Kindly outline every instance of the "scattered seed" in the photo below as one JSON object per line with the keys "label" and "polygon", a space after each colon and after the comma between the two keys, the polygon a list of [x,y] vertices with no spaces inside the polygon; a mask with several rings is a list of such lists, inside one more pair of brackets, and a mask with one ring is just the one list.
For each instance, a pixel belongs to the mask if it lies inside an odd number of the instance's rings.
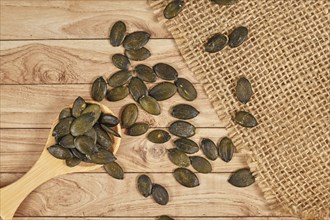
{"label": "scattered seed", "polygon": [[191,137],[196,134],[195,133],[196,128],[191,124],[188,122],[183,121],[179,120],[172,123],[169,128],[170,133],[179,137],[187,138]]}
{"label": "scattered seed", "polygon": [[152,188],[152,196],[155,202],[161,205],[165,205],[167,204],[169,200],[169,196],[167,190],[162,186],[158,184],[154,184]]}
{"label": "scattered seed", "polygon": [[140,49],[147,44],[150,38],[150,34],[146,32],[142,31],[139,31],[128,34],[123,41],[123,47],[127,50],[135,50]]}
{"label": "scattered seed", "polygon": [[191,140],[186,138],[180,138],[176,140],[175,139],[174,143],[177,149],[185,153],[189,154],[193,154],[199,151],[199,147],[198,144]]}
{"label": "scattered seed", "polygon": [[139,100],[139,102],[142,108],[147,112],[153,115],[159,115],[161,112],[161,108],[157,100],[150,96],[142,96]]}
{"label": "scattered seed", "polygon": [[203,138],[201,143],[201,147],[204,154],[209,160],[213,160],[213,161],[217,159],[218,155],[217,149],[215,143],[211,140],[207,138]]}
{"label": "scattered seed", "polygon": [[240,0],[210,0],[213,2],[219,5],[231,5],[235,4]]}
{"label": "scattered seed", "polygon": [[114,54],[112,57],[112,61],[113,65],[117,67],[119,69],[124,70],[128,70],[129,66],[130,66],[130,62],[128,58],[124,55],[120,54]]}
{"label": "scattered seed", "polygon": [[188,167],[190,165],[190,161],[188,156],[183,152],[175,148],[168,150],[168,157],[171,162],[176,165],[180,167]]}
{"label": "scattered seed", "polygon": [[98,164],[106,164],[111,163],[116,160],[116,158],[113,154],[113,153],[107,150],[101,150],[89,156],[88,154],[87,156],[92,162]]}
{"label": "scattered seed", "polygon": [[103,100],[106,94],[107,88],[107,84],[103,77],[101,76],[100,76],[93,82],[91,91],[91,95],[92,99],[99,102]]}
{"label": "scattered seed", "polygon": [[184,6],[184,1],[182,0],[173,0],[173,1],[169,3],[166,7],[163,12],[163,14],[166,19],[171,19],[175,17],[183,10]]}
{"label": "scattered seed", "polygon": [[196,187],[200,185],[198,177],[191,171],[185,168],[176,168],[178,169],[174,170],[173,175],[177,182],[186,187],[193,188],[191,187]]}
{"label": "scattered seed", "polygon": [[127,86],[119,86],[107,91],[106,94],[106,99],[109,101],[113,102],[121,100],[127,97],[129,93],[129,90]]}
{"label": "scattered seed", "polygon": [[191,163],[193,168],[200,173],[208,173],[212,172],[212,166],[210,162],[206,159],[202,157],[198,156],[191,156],[190,159]]}
{"label": "scattered seed", "polygon": [[124,179],[124,172],[122,168],[119,164],[115,162],[110,162],[112,163],[108,163],[104,165],[104,168],[109,175],[116,179],[120,179],[118,180]]}
{"label": "scattered seed", "polygon": [[137,77],[141,79],[146,82],[155,82],[157,80],[157,76],[154,72],[152,68],[143,64],[140,64],[135,67],[135,71],[137,75]]}
{"label": "scattered seed", "polygon": [[234,48],[239,46],[247,39],[248,33],[248,29],[245,27],[241,26],[234,29],[229,36],[229,39],[228,43],[229,47]]}
{"label": "scattered seed", "polygon": [[134,124],[136,122],[138,115],[138,108],[136,104],[132,103],[127,105],[126,105],[123,110],[121,114],[121,124],[123,128],[127,128]]}
{"label": "scattered seed", "polygon": [[205,51],[209,53],[215,53],[221,51],[227,44],[229,39],[227,35],[219,33],[216,34],[212,36],[212,37],[208,39],[207,43],[205,45]]}
{"label": "scattered seed", "polygon": [[171,137],[169,133],[168,132],[163,130],[157,129],[158,130],[154,130],[149,133],[147,137],[148,140],[154,143],[164,143],[170,140]]}
{"label": "scattered seed", "polygon": [[113,26],[110,33],[110,42],[112,46],[117,47],[121,45],[125,37],[126,31],[126,27],[125,23],[121,21],[117,21]]}
{"label": "scattered seed", "polygon": [[108,84],[112,87],[116,87],[121,86],[126,84],[131,80],[132,76],[131,72],[127,70],[120,70],[112,75],[108,80]]}
{"label": "scattered seed", "polygon": [[228,182],[234,186],[239,187],[246,187],[254,183],[255,181],[255,179],[250,170],[251,169],[245,168],[241,169],[240,169],[233,173],[229,179]]}
{"label": "scattered seed", "polygon": [[139,122],[141,123],[135,123],[128,128],[127,130],[127,134],[131,136],[139,136],[147,132],[149,128],[149,125],[145,123]]}
{"label": "scattered seed", "polygon": [[231,161],[231,160],[233,156],[234,150],[234,145],[231,139],[227,137],[223,137],[225,138],[222,138],[219,144],[218,148],[218,152],[219,156],[223,161],[227,162]]}
{"label": "scattered seed", "polygon": [[142,48],[135,50],[125,50],[125,54],[130,60],[137,61],[141,61],[145,60],[151,56],[151,54],[149,50],[143,47]]}
{"label": "scattered seed", "polygon": [[192,101],[196,99],[197,97],[197,92],[195,88],[192,83],[187,80],[183,78],[178,78],[175,82],[176,87],[177,85],[177,90],[180,96],[186,100],[188,101]]}
{"label": "scattered seed", "polygon": [[130,93],[133,98],[136,102],[143,96],[148,95],[148,90],[145,84],[141,79],[137,77],[133,77],[130,82],[128,86],[129,90]]}
{"label": "scattered seed", "polygon": [[250,84],[249,80],[242,76],[242,78],[241,76],[237,82],[236,89],[236,95],[238,99],[241,103],[245,104],[249,101],[252,96],[253,93],[251,83]]}
{"label": "scattered seed", "polygon": [[152,191],[152,183],[150,178],[146,175],[143,175],[139,176],[137,183],[139,192],[145,197],[149,197],[147,196],[151,195]]}
{"label": "scattered seed", "polygon": [[153,69],[154,71],[159,78],[166,80],[176,80],[178,75],[178,72],[171,66],[167,64],[163,63],[159,63],[155,65],[154,64]]}
{"label": "scattered seed", "polygon": [[249,128],[255,127],[257,125],[257,121],[254,116],[250,113],[245,111],[240,111],[235,113],[234,121],[238,124],[244,127]]}
{"label": "scattered seed", "polygon": [[156,85],[149,91],[149,95],[156,99],[158,101],[162,101],[170,98],[176,93],[177,89],[177,88],[173,83],[167,82],[161,82]]}
{"label": "scattered seed", "polygon": [[186,120],[194,118],[198,116],[200,112],[197,109],[190,105],[186,104],[179,104],[172,107],[171,111],[171,115],[176,118]]}

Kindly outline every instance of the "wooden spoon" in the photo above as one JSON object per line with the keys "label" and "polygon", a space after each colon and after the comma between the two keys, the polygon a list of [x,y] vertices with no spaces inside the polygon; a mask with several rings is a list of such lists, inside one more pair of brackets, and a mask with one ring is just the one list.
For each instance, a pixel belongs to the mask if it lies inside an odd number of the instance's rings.
{"label": "wooden spoon", "polygon": [[[7,186],[0,189],[0,215],[3,220],[8,220],[12,219],[17,209],[23,200],[36,188],[43,183],[55,177],[65,174],[79,172],[85,172],[94,170],[99,168],[103,166],[103,165],[82,162],[78,165],[74,167],[69,167],[66,165],[64,160],[61,160],[54,157],[47,151],[47,148],[55,143],[55,139],[52,135],[52,131],[58,122],[58,117],[54,122],[52,126],[45,146],[39,158],[32,168],[28,171],[25,175],[15,182]],[[120,144],[122,138],[114,137],[112,146],[114,155],[118,151]],[[102,112],[109,114],[114,114],[108,107],[96,102],[90,101],[88,103],[92,104],[96,104],[100,105]],[[114,129],[121,135],[121,127],[119,123]]]}

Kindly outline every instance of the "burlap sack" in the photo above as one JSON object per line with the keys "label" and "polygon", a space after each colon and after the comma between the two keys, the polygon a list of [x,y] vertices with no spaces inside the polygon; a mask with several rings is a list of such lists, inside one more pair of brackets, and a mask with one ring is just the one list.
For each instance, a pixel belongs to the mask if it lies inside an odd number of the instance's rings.
{"label": "burlap sack", "polygon": [[[209,0],[186,0],[185,8],[178,17],[170,20],[164,19],[162,12],[169,0],[150,0],[150,4],[160,21],[164,23],[175,39],[182,55],[189,67],[204,87],[220,119],[226,121],[230,136],[239,150],[249,152],[249,165],[256,177],[257,182],[270,206],[275,209],[305,218],[322,219],[329,217],[330,203],[330,148],[329,143],[330,127],[330,35],[329,0],[241,0],[238,4],[231,6],[217,6]],[[228,47],[218,53],[212,54],[204,52],[204,44],[212,34],[219,32],[228,34],[235,27],[242,25],[249,28],[249,39],[238,48],[232,49]],[[248,105],[240,104],[233,94],[236,82],[240,75],[244,75],[252,82],[254,94]],[[234,124],[231,118],[237,110],[247,110],[257,118],[259,125],[251,129],[246,129]]]}

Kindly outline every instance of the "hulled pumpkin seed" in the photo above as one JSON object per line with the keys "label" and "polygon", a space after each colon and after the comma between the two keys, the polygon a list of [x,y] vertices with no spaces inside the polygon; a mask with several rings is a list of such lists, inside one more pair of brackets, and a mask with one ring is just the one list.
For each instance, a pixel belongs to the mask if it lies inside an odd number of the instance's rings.
{"label": "hulled pumpkin seed", "polygon": [[218,148],[218,152],[219,156],[223,161],[227,162],[231,161],[231,160],[233,156],[234,150],[234,145],[231,139],[227,137],[223,137],[225,138],[222,138],[219,144]]}
{"label": "hulled pumpkin seed", "polygon": [[75,148],[74,141],[74,137],[70,134],[69,134],[65,136],[60,139],[59,144],[61,146],[65,148]]}
{"label": "hulled pumpkin seed", "polygon": [[101,127],[107,132],[112,135],[117,137],[121,137],[119,133],[118,133],[114,130],[109,127],[108,127],[105,125],[101,124]]}
{"label": "hulled pumpkin seed", "polygon": [[135,123],[128,128],[127,130],[127,134],[131,136],[138,136],[143,134],[147,132],[149,128],[149,125],[145,123],[141,122],[139,123]]}
{"label": "hulled pumpkin seed", "polygon": [[167,19],[171,19],[175,17],[183,10],[184,6],[184,0],[174,0],[168,4],[165,8],[163,12],[164,17]]}
{"label": "hulled pumpkin seed", "polygon": [[127,70],[128,70],[129,66],[130,66],[130,62],[128,58],[124,55],[120,54],[114,54],[112,57],[112,61],[113,65],[117,67],[118,69]]}
{"label": "hulled pumpkin seed", "polygon": [[191,163],[193,168],[200,173],[208,173],[212,172],[212,166],[210,162],[204,158],[199,156],[191,156],[190,159]]}
{"label": "hulled pumpkin seed", "polygon": [[209,38],[207,42],[204,46],[205,46],[205,51],[209,53],[213,53],[221,51],[227,44],[229,40],[228,36],[224,34],[218,33]]}
{"label": "hulled pumpkin seed", "polygon": [[104,168],[109,175],[116,179],[124,179],[124,172],[122,168],[119,164],[115,162],[110,162],[112,163],[108,163],[104,165]]}
{"label": "hulled pumpkin seed", "polygon": [[111,127],[117,126],[119,124],[119,120],[116,116],[109,114],[101,114],[99,121],[101,123]]}
{"label": "hulled pumpkin seed", "polygon": [[155,65],[154,64],[153,69],[154,71],[159,78],[166,80],[176,80],[178,75],[178,72],[171,66],[167,64],[163,63],[159,63]]}
{"label": "hulled pumpkin seed", "polygon": [[146,175],[143,175],[139,176],[139,177],[137,181],[138,190],[142,196],[147,197],[150,195],[151,195],[152,191],[152,182],[150,178]]}
{"label": "hulled pumpkin seed", "polygon": [[175,220],[169,216],[165,215],[160,215],[162,216],[159,216],[158,220]]}
{"label": "hulled pumpkin seed", "polygon": [[171,137],[169,133],[168,132],[163,130],[157,129],[158,130],[154,130],[149,133],[147,137],[149,141],[153,142],[154,143],[164,143],[170,140]]}
{"label": "hulled pumpkin seed", "polygon": [[67,160],[66,161],[66,165],[69,167],[74,167],[78,165],[79,163],[80,165],[81,160],[79,158],[75,157],[72,158]]}
{"label": "hulled pumpkin seed", "polygon": [[136,50],[141,48],[148,43],[148,42],[150,38],[150,34],[146,32],[142,31],[138,31],[131,33],[126,36],[123,42],[123,47],[127,50]]}
{"label": "hulled pumpkin seed", "polygon": [[245,104],[249,101],[252,96],[253,93],[251,84],[248,79],[247,79],[244,77],[240,77],[238,81],[237,80],[236,91],[236,95],[238,99],[241,103]]}
{"label": "hulled pumpkin seed", "polygon": [[203,138],[201,143],[201,147],[204,154],[209,160],[213,160],[213,161],[217,159],[218,155],[217,150],[215,143],[211,140],[207,138]]}
{"label": "hulled pumpkin seed", "polygon": [[135,77],[133,77],[130,82],[128,86],[129,90],[130,93],[133,98],[137,103],[139,99],[140,98],[148,94],[148,90],[146,86],[143,81],[139,78]]}
{"label": "hulled pumpkin seed", "polygon": [[91,95],[92,99],[99,102],[103,100],[106,94],[107,88],[107,84],[103,77],[101,76],[100,76],[93,82],[91,91]]}
{"label": "hulled pumpkin seed", "polygon": [[161,112],[161,108],[157,100],[150,96],[142,96],[139,100],[139,102],[142,108],[147,112],[153,115],[159,115]]}
{"label": "hulled pumpkin seed", "polygon": [[219,5],[231,5],[235,4],[240,0],[210,0],[213,2]]}
{"label": "hulled pumpkin seed", "polygon": [[110,42],[112,46],[116,47],[120,46],[123,41],[125,37],[126,31],[126,27],[125,23],[121,21],[117,21],[113,26],[110,33]]}
{"label": "hulled pumpkin seed", "polygon": [[228,43],[229,47],[234,48],[239,46],[247,39],[248,33],[248,29],[245,27],[241,26],[234,29],[229,36],[229,39]]}
{"label": "hulled pumpkin seed", "polygon": [[112,141],[107,132],[103,130],[99,124],[96,124],[94,127],[95,130],[97,134],[97,143],[103,147],[104,149],[108,149],[112,147]]}
{"label": "hulled pumpkin seed", "polygon": [[177,88],[173,83],[167,82],[161,82],[156,85],[149,91],[149,95],[156,99],[158,101],[162,101],[170,98],[176,93],[177,89]]}
{"label": "hulled pumpkin seed", "polygon": [[254,183],[255,181],[255,179],[250,170],[251,169],[245,168],[241,169],[240,169],[233,173],[229,179],[228,182],[234,186],[239,187],[246,187]]}
{"label": "hulled pumpkin seed", "polygon": [[108,101],[112,101],[112,102],[121,100],[128,96],[129,92],[129,90],[127,86],[119,86],[107,91],[106,94],[106,98]]}
{"label": "hulled pumpkin seed", "polygon": [[71,108],[65,108],[60,112],[59,116],[59,120],[61,120],[65,118],[71,117],[72,116],[71,112]]}
{"label": "hulled pumpkin seed", "polygon": [[167,204],[169,200],[169,196],[167,190],[162,186],[158,184],[154,184],[152,188],[152,196],[155,202],[161,205],[165,205]]}
{"label": "hulled pumpkin seed", "polygon": [[157,77],[152,68],[148,66],[143,64],[140,64],[135,67],[135,71],[137,75],[137,77],[141,79],[146,82],[155,82],[157,79]]}
{"label": "hulled pumpkin seed", "polygon": [[123,110],[121,114],[121,124],[123,128],[127,128],[134,124],[136,122],[138,115],[138,108],[136,104],[132,103],[127,105],[126,105]]}
{"label": "hulled pumpkin seed", "polygon": [[174,143],[176,147],[176,148],[185,153],[189,154],[193,154],[199,151],[199,147],[198,144],[191,140],[186,138],[180,138],[176,140],[175,139]]}
{"label": "hulled pumpkin seed", "polygon": [[185,168],[176,168],[178,169],[174,170],[173,175],[177,182],[186,187],[188,187],[190,188],[199,186],[199,180],[197,176],[191,171]]}
{"label": "hulled pumpkin seed", "polygon": [[107,164],[112,162],[116,160],[116,158],[113,154],[113,153],[107,150],[103,149],[101,149],[101,150],[91,155],[87,155],[87,156],[93,163],[100,164]]}
{"label": "hulled pumpkin seed", "polygon": [[100,116],[102,111],[101,112],[101,107],[97,104],[89,104],[84,110],[81,114],[82,115],[89,113],[94,113],[95,117],[95,120],[93,122],[94,125],[98,120]]}
{"label": "hulled pumpkin seed", "polygon": [[132,77],[132,75],[130,71],[126,70],[120,70],[112,75],[108,80],[108,84],[112,87],[116,87],[121,86],[129,82]]}
{"label": "hulled pumpkin seed", "polygon": [[97,136],[96,132],[94,128],[91,128],[91,129],[87,131],[84,135],[90,137],[93,141],[95,145],[97,142]]}
{"label": "hulled pumpkin seed", "polygon": [[82,161],[86,162],[87,160],[86,155],[82,154],[81,152],[74,148],[75,149],[70,149],[70,150],[73,155],[73,156],[78,158]]}
{"label": "hulled pumpkin seed", "polygon": [[90,155],[97,151],[97,149],[94,143],[93,139],[87,136],[79,136],[74,139],[74,144],[77,150],[78,150],[82,153],[86,155]]}
{"label": "hulled pumpkin seed", "polygon": [[240,111],[235,113],[234,121],[238,124],[244,127],[249,128],[255,127],[257,125],[257,121],[254,116],[250,113],[245,111]]}
{"label": "hulled pumpkin seed", "polygon": [[70,150],[61,146],[57,145],[53,145],[47,148],[47,149],[50,154],[59,159],[66,160],[70,159],[74,156],[73,155]]}
{"label": "hulled pumpkin seed", "polygon": [[141,48],[136,50],[125,50],[125,55],[131,60],[137,61],[141,61],[145,60],[151,56],[151,54],[149,50],[144,47]]}
{"label": "hulled pumpkin seed", "polygon": [[196,128],[191,124],[188,122],[183,121],[179,120],[172,123],[169,128],[170,133],[179,137],[187,138],[191,137],[196,134],[195,133]]}
{"label": "hulled pumpkin seed", "polygon": [[78,136],[82,135],[92,128],[97,120],[94,112],[90,112],[85,114],[84,114],[74,120],[71,125],[70,131],[73,136]]}
{"label": "hulled pumpkin seed", "polygon": [[175,82],[176,87],[177,85],[177,90],[180,96],[186,100],[188,101],[192,101],[197,98],[197,92],[195,88],[191,82],[183,78],[178,78]]}
{"label": "hulled pumpkin seed", "polygon": [[69,117],[64,119],[63,119],[59,121],[59,122],[54,128],[52,132],[52,136],[55,136],[57,140],[64,136],[69,134],[70,133],[70,129],[71,125],[74,120],[74,118],[73,117]]}
{"label": "hulled pumpkin seed", "polygon": [[188,167],[190,165],[190,161],[188,156],[183,152],[175,148],[168,150],[168,157],[171,162],[176,165],[180,167]]}
{"label": "hulled pumpkin seed", "polygon": [[193,106],[186,104],[177,104],[179,105],[175,105],[171,110],[171,115],[176,118],[186,120],[194,118],[198,116],[200,112],[195,108]]}
{"label": "hulled pumpkin seed", "polygon": [[77,118],[78,117],[79,117],[82,112],[86,107],[87,105],[84,99],[83,98],[79,96],[74,102],[73,104],[72,111],[72,115]]}

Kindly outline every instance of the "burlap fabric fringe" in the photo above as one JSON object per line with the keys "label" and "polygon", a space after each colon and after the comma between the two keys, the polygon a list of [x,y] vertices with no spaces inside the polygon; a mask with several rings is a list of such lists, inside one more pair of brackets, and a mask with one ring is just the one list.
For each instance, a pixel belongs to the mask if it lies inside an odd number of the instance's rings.
{"label": "burlap fabric fringe", "polygon": [[[182,55],[189,67],[202,84],[221,120],[226,121],[229,134],[238,149],[249,153],[249,165],[256,177],[257,182],[270,206],[283,212],[305,218],[322,219],[329,217],[330,203],[330,148],[329,144],[330,128],[330,42],[329,0],[259,0],[255,1],[241,0],[238,4],[231,6],[220,6],[212,4],[210,0],[186,0],[186,6],[179,16],[170,20],[163,19],[162,11],[169,1],[151,0],[150,4],[160,21],[164,23],[175,39]],[[207,39],[216,32],[227,33],[241,25],[248,27],[250,32],[247,41],[238,48],[232,49],[228,47],[218,53],[212,54],[205,53],[203,46]],[[239,104],[234,95],[234,90],[237,79],[243,74],[252,82],[254,94],[250,102],[246,105]],[[259,125],[251,129],[243,128],[234,124],[231,118],[237,110],[247,110],[257,118]]]}

